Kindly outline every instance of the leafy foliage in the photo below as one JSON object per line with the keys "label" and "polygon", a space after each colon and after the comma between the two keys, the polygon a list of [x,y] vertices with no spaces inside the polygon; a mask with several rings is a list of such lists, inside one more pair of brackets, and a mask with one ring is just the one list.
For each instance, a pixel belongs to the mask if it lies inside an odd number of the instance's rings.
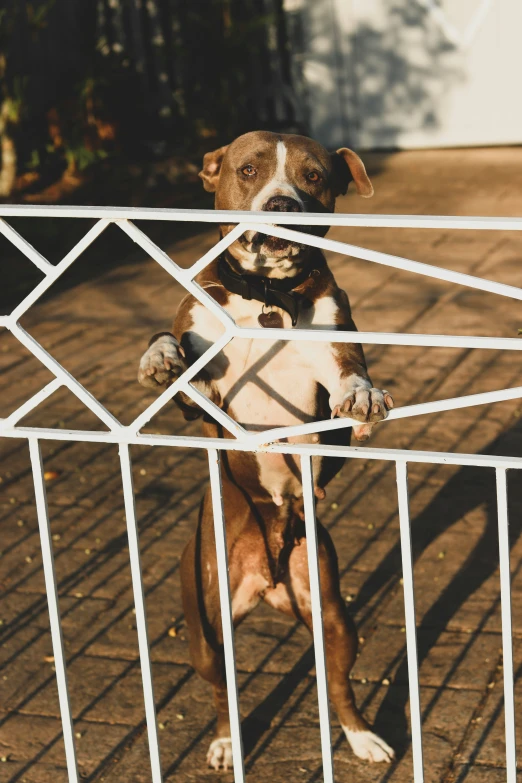
{"label": "leafy foliage", "polygon": [[[254,127],[287,127],[293,124],[292,102],[281,97],[289,80],[282,0],[95,0],[6,0],[0,12],[0,66],[1,87],[0,134],[3,149],[10,147],[16,156],[16,175],[12,189],[28,194],[42,190],[57,180],[80,182],[97,163],[123,157],[132,160],[178,154],[196,154]],[[10,154],[2,152],[3,170]]]}

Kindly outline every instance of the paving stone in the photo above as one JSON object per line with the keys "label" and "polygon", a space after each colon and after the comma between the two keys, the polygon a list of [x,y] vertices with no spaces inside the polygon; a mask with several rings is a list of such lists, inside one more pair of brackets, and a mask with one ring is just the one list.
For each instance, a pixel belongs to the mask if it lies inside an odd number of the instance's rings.
{"label": "paving stone", "polygon": [[[128,727],[119,725],[110,725],[106,723],[89,722],[80,720],[74,723],[76,753],[79,772],[81,777],[85,777],[95,774],[100,766],[127,738],[129,734]],[[54,745],[42,756],[42,763],[54,764],[58,765],[65,757],[65,751],[59,728],[56,735],[58,738]]]}
{"label": "paving stone", "polygon": [[[93,699],[83,707],[84,716],[87,720],[130,725],[135,725],[144,719],[144,708],[142,680],[140,667],[111,661],[108,667],[107,684],[105,688],[98,688],[98,697]],[[154,688],[156,701],[161,704],[162,700],[177,690],[178,683],[184,681],[187,675],[188,667],[153,664],[153,671]],[[93,658],[94,667],[99,677],[104,665],[104,660]]]}
{"label": "paving stone", "polygon": [[[276,613],[271,608],[264,606],[259,606],[251,616],[247,618],[235,634],[236,642],[238,665],[243,671],[252,672],[257,671],[262,672],[283,674],[292,670],[301,658],[310,651],[312,642],[309,632],[303,625]],[[312,666],[314,661],[312,653],[311,660]]]}
{"label": "paving stone", "polygon": [[[32,762],[37,758],[37,767],[48,767],[65,768],[65,752],[63,742],[61,720],[30,715],[15,714],[9,717],[2,727],[1,752],[12,762]],[[127,734],[126,727],[77,721],[74,726],[76,749],[80,774],[91,774],[99,763]],[[30,780],[33,773],[33,764],[21,775]]]}
{"label": "paving stone", "polygon": [[[153,659],[159,662],[186,663],[188,659],[188,644],[183,622],[177,563],[174,573],[160,583],[156,582],[152,584],[151,590],[146,599],[149,637]],[[92,642],[86,647],[88,654],[131,659],[135,659],[137,654],[136,618],[134,612],[134,604],[129,585],[129,592],[126,597],[126,601],[120,600],[109,614],[105,626],[100,622],[99,632],[91,635]],[[168,630],[175,628],[176,637],[168,636]]]}
{"label": "paving stone", "polygon": [[[420,685],[444,688],[475,689],[483,692],[490,682],[497,665],[502,644],[501,637],[496,634],[465,634],[460,632],[430,631],[421,629],[418,633],[417,638],[420,667]],[[408,669],[406,659],[406,636],[404,629],[378,626],[368,641],[362,645],[361,652],[353,671],[354,678],[378,682],[387,679],[399,684],[408,684]]]}
{"label": "paving stone", "polygon": [[[2,671],[0,675],[1,702],[3,710],[17,710],[30,699],[33,693],[37,693],[48,683],[54,683],[55,679],[52,657],[53,653],[50,635],[28,625],[21,628],[15,636],[4,642],[1,649],[3,661]],[[49,691],[46,714],[60,714],[56,689]]]}
{"label": "paving stone", "polygon": [[[507,770],[502,767],[497,767],[474,765],[461,765],[456,768],[453,779],[458,783],[504,783],[507,779]],[[522,781],[522,773],[518,773],[516,777],[517,781]]]}
{"label": "paving stone", "polygon": [[[75,659],[68,667],[68,676],[72,714],[74,719],[90,709],[102,699],[106,691],[110,691],[125,675],[131,665],[129,662],[110,659],[92,658],[85,655]],[[57,690],[55,677],[48,677],[46,682],[37,689],[28,687],[26,693],[18,694],[24,697],[24,706],[20,710],[26,714],[34,714],[59,717],[59,711],[57,707]],[[111,720],[110,716],[105,722],[127,722],[124,720]],[[47,663],[48,671],[51,666]],[[120,713],[124,716],[124,710]]]}
{"label": "paving stone", "polygon": [[[495,686],[488,689],[485,703],[476,716],[463,748],[461,756],[462,761],[472,764],[476,763],[491,766],[501,766],[505,764],[506,754],[504,708],[502,672],[499,672],[498,676],[492,680]],[[515,640],[513,649],[515,676],[515,713],[518,717],[522,708],[522,684],[520,680],[522,669],[522,644],[519,640]],[[520,765],[522,758],[521,744],[522,740],[522,730],[519,721],[516,726],[517,754],[517,760]]]}
{"label": "paving stone", "polygon": [[[28,783],[68,783],[68,775],[65,765],[59,766],[40,763],[22,762],[12,762],[8,759],[5,765],[6,780],[10,783],[12,781]],[[2,772],[4,775],[4,770],[2,767]]]}

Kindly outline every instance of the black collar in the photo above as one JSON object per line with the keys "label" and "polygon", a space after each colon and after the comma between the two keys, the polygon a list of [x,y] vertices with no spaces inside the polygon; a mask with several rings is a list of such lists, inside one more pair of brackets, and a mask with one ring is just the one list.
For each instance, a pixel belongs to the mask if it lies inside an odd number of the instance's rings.
{"label": "black collar", "polygon": [[299,313],[300,302],[306,298],[298,294],[293,290],[298,287],[314,273],[309,269],[305,269],[292,278],[277,279],[245,273],[240,274],[233,270],[223,254],[218,259],[217,271],[220,281],[229,292],[240,295],[243,299],[250,300],[254,299],[261,302],[268,307],[275,306],[284,310],[291,316],[292,326],[296,326]]}

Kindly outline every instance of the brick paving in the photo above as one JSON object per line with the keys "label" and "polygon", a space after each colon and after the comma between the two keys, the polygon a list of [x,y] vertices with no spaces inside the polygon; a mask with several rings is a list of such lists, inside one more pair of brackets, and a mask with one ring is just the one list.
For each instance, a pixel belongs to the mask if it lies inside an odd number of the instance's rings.
{"label": "brick paving", "polygon": [[[496,783],[505,780],[505,749],[503,735],[501,630],[494,477],[492,470],[414,464],[410,476],[426,781],[445,783]],[[83,780],[134,783],[150,780],[150,774],[117,448],[111,445],[43,442],[45,468],[56,476],[47,483],[80,771]],[[335,541],[339,556],[343,591],[357,621],[362,644],[354,675],[355,689],[367,715],[399,754],[392,767],[370,766],[355,760],[332,717],[337,780],[383,783],[412,780],[412,769],[399,536],[393,465],[372,461],[353,461],[332,484],[319,510]],[[66,774],[27,443],[5,439],[0,445],[1,504],[0,509],[0,632],[0,779],[14,783],[66,783]],[[129,423],[152,398],[136,383],[137,362],[150,334],[168,326],[182,292],[160,268],[112,226],[67,273],[63,282],[24,317],[22,325],[122,421]],[[233,780],[205,769],[205,756],[214,722],[209,690],[191,670],[181,608],[178,569],[180,553],[194,526],[207,472],[204,452],[142,447],[132,449],[163,767],[167,781]],[[320,750],[313,653],[307,633],[299,625],[261,605],[236,634],[248,781],[320,781]],[[404,153],[369,158],[377,196],[368,203],[347,196],[339,210],[396,213],[519,215],[522,148]],[[517,302],[361,261],[331,256],[333,271],[350,296],[359,329],[514,336],[522,320]],[[374,382],[391,390],[400,405],[520,385],[519,354],[489,351],[368,346],[366,353]],[[329,236],[519,286],[522,236],[516,233],[338,229]],[[371,442],[373,446],[521,455],[522,403],[515,401],[393,422],[380,426]],[[52,377],[7,334],[0,335],[0,415],[6,416]],[[513,582],[514,657],[518,675],[522,668],[522,488],[515,474],[509,480]],[[103,427],[69,392],[61,390],[23,421],[26,425],[99,429]],[[214,230],[175,240],[175,226],[147,226],[180,263],[188,265],[214,242]],[[198,433],[172,405],[152,421],[148,431]],[[16,297],[34,282],[30,264],[1,244],[0,253],[27,274],[13,290]],[[516,684],[517,707],[522,708],[522,689]]]}

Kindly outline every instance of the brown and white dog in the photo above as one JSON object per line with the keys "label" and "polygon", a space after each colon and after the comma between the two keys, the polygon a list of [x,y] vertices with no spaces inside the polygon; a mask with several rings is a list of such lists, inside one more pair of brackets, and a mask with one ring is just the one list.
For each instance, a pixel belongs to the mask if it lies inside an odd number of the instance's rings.
{"label": "brown and white dog", "polygon": [[[356,439],[366,440],[374,423],[384,419],[393,404],[391,396],[371,385],[361,345],[275,341],[267,329],[266,340],[235,339],[196,377],[195,385],[250,432],[345,415],[361,423],[353,427]],[[261,600],[312,628],[310,593],[299,464],[292,458],[277,454],[224,451],[222,476],[234,625],[238,625]],[[321,251],[249,230],[195,279],[232,317],[239,326],[258,327],[261,313],[268,319],[263,325],[318,329],[355,330],[347,295],[339,289]],[[360,157],[346,147],[330,154],[320,144],[305,137],[254,131],[205,156],[201,176],[206,190],[214,193],[217,209],[310,212],[334,212],[336,196],[346,191],[352,179],[360,196],[369,197],[374,192]],[[183,601],[193,664],[198,673],[213,685],[217,714],[217,731],[208,753],[208,764],[215,769],[231,767],[232,759],[211,496],[208,489],[202,503],[198,529],[183,553],[181,568]],[[320,570],[330,696],[354,754],[370,761],[392,761],[395,752],[371,729],[356,707],[349,676],[357,654],[358,635],[341,596],[336,553],[328,532],[319,523]],[[224,333],[222,323],[190,294],[180,304],[172,333],[155,334],[140,362],[139,381],[146,387],[164,387],[173,381]],[[324,498],[325,486],[341,468],[342,459],[314,460],[315,497]],[[228,437],[191,399],[179,394],[177,400],[188,419],[202,415],[205,435]],[[349,443],[351,429],[290,439],[303,442]],[[233,226],[222,225],[221,234],[226,235]]]}

